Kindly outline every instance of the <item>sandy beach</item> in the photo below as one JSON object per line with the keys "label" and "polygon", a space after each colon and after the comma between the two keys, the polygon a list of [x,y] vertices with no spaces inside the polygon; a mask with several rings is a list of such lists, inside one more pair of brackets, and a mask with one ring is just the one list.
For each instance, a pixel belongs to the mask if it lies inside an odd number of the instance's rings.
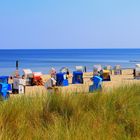
{"label": "sandy beach", "polygon": [[[107,82],[103,82],[102,87],[103,85],[103,91],[106,92],[108,90],[113,90],[111,89],[116,88],[120,86],[132,84],[136,83],[140,83],[140,80],[138,80],[134,79],[133,74],[133,69],[127,69],[122,71],[122,75],[116,75],[112,74],[111,77],[111,81]],[[93,84],[91,83],[93,82],[89,79],[92,77],[92,72],[86,72],[88,73],[84,73],[84,84],[78,84],[74,85],[70,83],[72,83],[72,74],[70,74],[69,82],[69,86],[65,87],[58,87],[59,93],[69,93],[73,92],[88,93],[89,89],[89,85]],[[44,86],[27,86],[26,89],[26,95],[33,94],[38,94],[36,95],[43,93],[41,94],[45,94],[47,90],[46,90]],[[44,82],[45,82],[51,77],[48,75],[43,75],[43,77],[42,77]]]}

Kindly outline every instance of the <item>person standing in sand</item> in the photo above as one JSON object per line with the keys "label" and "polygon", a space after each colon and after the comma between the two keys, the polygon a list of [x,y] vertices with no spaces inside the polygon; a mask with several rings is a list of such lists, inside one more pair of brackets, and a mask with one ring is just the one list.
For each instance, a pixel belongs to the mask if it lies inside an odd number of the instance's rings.
{"label": "person standing in sand", "polygon": [[51,68],[50,73],[51,78],[46,82],[45,87],[48,91],[49,93],[53,93],[55,91],[56,81],[56,70],[53,68]]}

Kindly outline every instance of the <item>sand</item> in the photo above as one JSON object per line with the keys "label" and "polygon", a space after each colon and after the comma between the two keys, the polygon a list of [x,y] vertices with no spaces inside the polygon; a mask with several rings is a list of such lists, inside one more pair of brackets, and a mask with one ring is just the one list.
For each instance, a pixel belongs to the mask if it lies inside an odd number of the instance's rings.
{"label": "sand", "polygon": [[[135,83],[139,83],[140,85],[140,80],[138,80],[134,79],[133,74],[133,69],[127,69],[122,71],[122,75],[116,75],[112,74],[111,77],[111,81],[107,82],[103,82],[102,87],[103,85],[103,91],[105,92],[109,90],[111,90],[120,86],[125,85],[123,86]],[[69,93],[74,92],[72,93],[77,92],[84,93],[88,93],[89,89],[89,86],[92,85],[92,81],[90,79],[92,76],[92,72],[86,72],[88,73],[84,73],[84,84],[78,84],[74,85],[70,84],[72,83],[72,75],[70,75],[69,81],[70,85],[66,87],[58,87],[58,93]],[[41,94],[45,94],[47,91],[45,87],[41,86],[36,86],[28,87],[27,85],[26,89],[26,93],[27,95],[32,94],[37,94],[37,95]],[[48,75],[43,75],[43,77],[42,77],[44,82],[46,81],[51,77]]]}

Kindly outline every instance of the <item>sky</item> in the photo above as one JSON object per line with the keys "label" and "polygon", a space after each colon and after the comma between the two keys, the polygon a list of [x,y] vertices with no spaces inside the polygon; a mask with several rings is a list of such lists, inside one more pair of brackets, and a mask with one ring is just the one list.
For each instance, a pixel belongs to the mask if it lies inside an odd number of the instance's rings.
{"label": "sky", "polygon": [[140,48],[140,0],[0,0],[0,49],[43,49],[80,48]]}

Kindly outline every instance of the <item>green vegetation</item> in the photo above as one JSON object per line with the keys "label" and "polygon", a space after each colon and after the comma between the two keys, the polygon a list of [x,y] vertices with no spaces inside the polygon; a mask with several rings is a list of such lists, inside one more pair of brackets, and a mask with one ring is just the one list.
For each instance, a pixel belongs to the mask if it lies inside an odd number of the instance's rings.
{"label": "green vegetation", "polygon": [[10,98],[9,100],[0,102],[0,139],[5,140],[78,140],[128,140],[135,140],[140,139],[140,85],[132,85],[134,86],[122,87],[107,93],[78,94],[53,94],[40,97],[28,97],[26,96]]}

